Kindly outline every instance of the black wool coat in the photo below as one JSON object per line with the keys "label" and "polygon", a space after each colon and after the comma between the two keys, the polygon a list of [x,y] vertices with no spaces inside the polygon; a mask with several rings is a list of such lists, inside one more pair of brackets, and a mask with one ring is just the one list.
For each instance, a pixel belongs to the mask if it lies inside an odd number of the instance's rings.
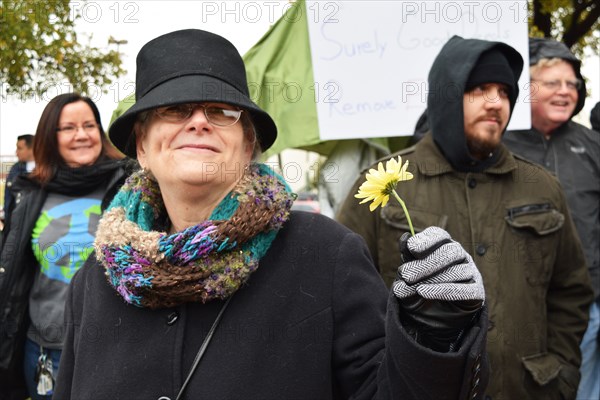
{"label": "black wool coat", "polygon": [[[361,237],[322,215],[293,212],[291,218],[281,231],[249,280],[233,297],[186,391],[185,399],[258,399],[262,400],[357,399],[449,399],[478,397],[487,375],[485,349],[487,315],[483,314],[478,324],[470,330],[460,351],[448,354],[436,353],[415,343],[404,331],[400,323],[398,301],[386,288],[375,267]],[[66,340],[62,356],[55,396],[59,400],[100,399],[175,399],[201,344],[224,302],[216,301],[205,304],[187,304],[169,309],[151,310],[128,305],[106,281],[103,270],[92,255],[86,264],[74,277],[66,307]]]}

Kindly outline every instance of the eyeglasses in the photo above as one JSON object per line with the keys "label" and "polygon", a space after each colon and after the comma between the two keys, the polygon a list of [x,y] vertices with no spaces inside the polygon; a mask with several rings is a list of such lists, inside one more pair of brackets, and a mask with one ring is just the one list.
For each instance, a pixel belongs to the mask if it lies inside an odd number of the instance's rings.
{"label": "eyeglasses", "polygon": [[81,126],[69,125],[62,127],[57,128],[57,132],[60,132],[67,135],[74,135],[80,128],[84,130],[84,132],[89,133],[91,133],[98,129],[98,125],[95,123],[85,123]]}
{"label": "eyeglasses", "polygon": [[229,109],[214,105],[208,104],[187,103],[185,104],[181,104],[163,107],[155,109],[156,115],[162,119],[171,122],[181,122],[187,120],[193,113],[195,109],[199,107],[203,109],[205,117],[210,124],[223,127],[230,126],[236,123],[240,118],[243,110]]}
{"label": "eyeglasses", "polygon": [[540,82],[542,86],[550,90],[554,91],[559,90],[562,86],[563,82],[565,83],[568,90],[578,91],[582,86],[582,81],[578,79],[574,80],[556,80],[544,81],[540,80],[532,79],[532,81]]}

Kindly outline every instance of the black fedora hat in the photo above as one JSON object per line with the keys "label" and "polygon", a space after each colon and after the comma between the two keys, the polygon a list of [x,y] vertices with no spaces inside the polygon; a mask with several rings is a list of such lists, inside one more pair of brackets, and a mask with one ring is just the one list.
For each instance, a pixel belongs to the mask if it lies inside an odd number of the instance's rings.
{"label": "black fedora hat", "polygon": [[249,112],[255,126],[260,147],[264,151],[272,145],[277,135],[277,128],[271,117],[250,99],[243,60],[233,44],[221,36],[201,30],[189,29],[172,32],[158,37],[143,46],[137,57],[135,104],[113,122],[109,129],[109,136],[114,145],[128,156],[136,158],[135,139],[132,131],[136,117],[140,112],[168,105],[196,102],[217,102],[235,105]]}

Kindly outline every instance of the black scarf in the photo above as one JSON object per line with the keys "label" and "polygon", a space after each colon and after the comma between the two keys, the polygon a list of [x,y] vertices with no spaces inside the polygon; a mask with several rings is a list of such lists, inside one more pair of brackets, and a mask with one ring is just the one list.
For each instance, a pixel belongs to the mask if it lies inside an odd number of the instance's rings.
{"label": "black scarf", "polygon": [[117,160],[102,157],[93,165],[74,168],[66,165],[60,165],[57,169],[53,177],[49,182],[42,184],[29,176],[20,176],[16,184],[18,189],[33,188],[41,188],[49,192],[72,196],[84,196],[106,185],[117,169],[124,167],[127,159]]}

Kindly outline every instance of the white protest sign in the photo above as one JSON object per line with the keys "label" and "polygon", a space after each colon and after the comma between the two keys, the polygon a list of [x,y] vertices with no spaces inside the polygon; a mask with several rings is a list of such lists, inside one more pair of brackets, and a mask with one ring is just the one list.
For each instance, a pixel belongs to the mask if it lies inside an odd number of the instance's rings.
{"label": "white protest sign", "polygon": [[[435,58],[448,39],[456,34],[463,37],[505,42],[521,53],[527,67],[528,55],[527,0],[498,1],[340,1],[307,0],[306,5],[315,86],[322,90],[315,93],[321,140],[412,135],[417,119],[426,107],[428,73]],[[508,129],[526,129],[530,128],[529,83],[528,68],[525,67],[519,83],[521,92]]]}

